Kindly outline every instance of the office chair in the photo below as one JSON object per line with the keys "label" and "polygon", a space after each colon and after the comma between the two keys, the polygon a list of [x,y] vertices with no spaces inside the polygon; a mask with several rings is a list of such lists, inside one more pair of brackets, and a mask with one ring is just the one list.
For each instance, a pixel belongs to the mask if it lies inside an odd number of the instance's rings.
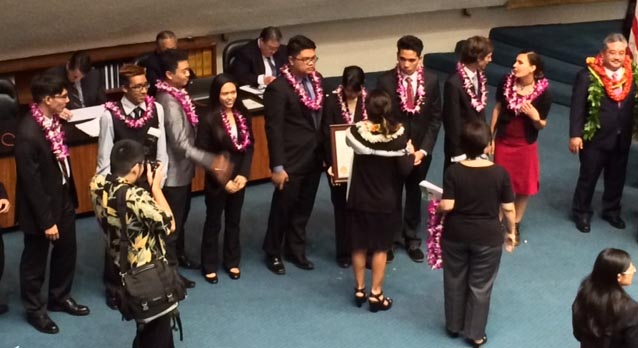
{"label": "office chair", "polygon": [[230,67],[234,59],[238,49],[245,45],[253,39],[241,39],[243,40],[238,40],[228,43],[224,49],[222,54],[223,58],[222,62],[223,72],[229,72]]}

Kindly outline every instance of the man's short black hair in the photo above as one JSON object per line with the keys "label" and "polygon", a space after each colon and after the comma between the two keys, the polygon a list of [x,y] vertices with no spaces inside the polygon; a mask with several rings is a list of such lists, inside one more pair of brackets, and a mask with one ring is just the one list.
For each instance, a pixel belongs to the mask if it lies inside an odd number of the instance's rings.
{"label": "man's short black hair", "polygon": [[397,41],[397,53],[402,50],[411,50],[416,52],[417,56],[421,56],[423,49],[423,42],[418,38],[412,35],[406,35],[402,37]]}
{"label": "man's short black hair", "polygon": [[121,177],[128,175],[132,168],[139,163],[144,163],[145,155],[145,151],[143,145],[136,141],[128,139],[124,139],[116,142],[113,147],[110,156],[110,161],[111,173],[116,176]]}
{"label": "man's short black hair", "polygon": [[307,49],[316,49],[316,45],[312,40],[305,36],[301,35],[296,35],[289,39],[287,46],[288,55],[291,57],[295,57],[300,54],[301,51]]}
{"label": "man's short black hair", "polygon": [[91,67],[91,60],[89,54],[84,51],[75,51],[69,59],[68,64],[68,70],[74,70],[78,69],[84,76],[90,71]]}
{"label": "man's short black hair", "polygon": [[188,61],[188,54],[184,51],[176,49],[169,49],[160,53],[160,64],[161,68],[164,73],[168,71],[175,73],[179,62],[182,61]]}
{"label": "man's short black hair", "polygon": [[280,41],[282,37],[282,34],[279,28],[270,26],[265,28],[261,31],[260,36],[259,36],[262,41],[268,41],[272,40],[276,41]]}
{"label": "man's short black hair", "polygon": [[66,87],[66,82],[63,78],[58,75],[49,73],[44,74],[36,75],[31,81],[30,87],[32,96],[35,103],[39,103],[43,101],[45,97],[49,96],[52,97],[58,95],[62,93]]}

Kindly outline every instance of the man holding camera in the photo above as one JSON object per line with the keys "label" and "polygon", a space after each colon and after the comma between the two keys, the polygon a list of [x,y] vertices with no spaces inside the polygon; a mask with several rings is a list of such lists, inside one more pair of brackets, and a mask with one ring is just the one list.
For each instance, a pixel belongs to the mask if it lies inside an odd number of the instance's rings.
{"label": "man holding camera", "polygon": [[[166,147],[166,138],[164,128],[164,114],[162,106],[154,101],[148,94],[149,84],[146,77],[144,68],[136,65],[126,64],[120,69],[119,78],[124,95],[118,102],[106,102],[105,110],[100,119],[100,131],[98,143],[97,174],[104,175],[111,173],[110,159],[111,151],[115,142],[122,139],[128,139],[133,140],[143,145],[146,159],[154,159],[164,164],[163,178],[165,177],[168,164],[168,157]],[[120,282],[117,271],[111,268],[112,262],[107,251],[105,255],[103,278],[106,289],[106,303],[110,308],[115,309],[115,290]]]}
{"label": "man holding camera", "polygon": [[[136,268],[165,257],[166,251],[164,239],[175,230],[175,219],[160,187],[164,176],[164,164],[160,163],[154,171],[150,162],[145,159],[145,146],[134,140],[126,139],[115,142],[110,155],[111,174],[94,176],[90,184],[90,191],[96,217],[109,237],[109,255],[115,269],[119,270],[120,262],[128,262],[128,268]],[[174,347],[171,326],[171,314],[166,314],[138,328],[134,343],[134,347]],[[128,250],[128,260],[120,260],[120,221],[117,209],[117,190],[126,186],[126,216],[128,237],[130,244]],[[150,192],[136,183],[145,179],[150,187]]]}

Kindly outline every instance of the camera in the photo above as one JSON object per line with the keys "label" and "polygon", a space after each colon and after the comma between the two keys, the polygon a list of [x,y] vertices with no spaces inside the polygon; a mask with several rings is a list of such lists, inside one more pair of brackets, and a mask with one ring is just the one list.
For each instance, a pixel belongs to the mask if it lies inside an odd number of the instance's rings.
{"label": "camera", "polygon": [[160,163],[160,162],[156,160],[146,159],[145,162],[145,168],[147,164],[151,166],[151,170],[154,175],[156,170],[159,167]]}

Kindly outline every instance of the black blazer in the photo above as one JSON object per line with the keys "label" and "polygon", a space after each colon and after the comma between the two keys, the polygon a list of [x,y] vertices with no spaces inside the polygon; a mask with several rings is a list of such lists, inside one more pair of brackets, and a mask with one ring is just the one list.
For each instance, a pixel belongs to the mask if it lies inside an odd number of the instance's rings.
{"label": "black blazer", "polygon": [[[445,132],[444,152],[447,161],[452,157],[461,155],[465,152],[461,150],[460,142],[461,133],[465,123],[476,120],[480,120],[485,122],[485,107],[481,112],[477,112],[472,105],[470,96],[466,92],[458,72],[455,71],[449,75],[444,84],[443,115],[443,124]],[[479,99],[481,97],[480,90],[477,91]]]}
{"label": "black blazer", "polygon": [[[28,234],[40,234],[46,229],[59,222],[65,207],[65,195],[70,195],[74,208],[77,208],[77,196],[72,171],[67,185],[62,185],[62,174],[57,160],[51,150],[49,142],[47,141],[41,128],[35,121],[29,112],[21,119],[16,132],[14,153],[15,157],[17,173],[16,204],[16,216],[22,231]],[[69,163],[69,170],[72,165],[68,157]]]}
{"label": "black blazer", "polygon": [[158,80],[164,80],[164,73],[162,70],[159,55],[157,52],[151,52],[142,57],[139,62],[139,65],[146,68],[146,74],[147,80],[150,85],[148,90],[148,94],[155,97],[157,90],[155,85]]}
{"label": "black blazer", "polygon": [[[324,101],[322,120],[322,127],[324,150],[324,159],[328,166],[332,166],[332,150],[330,125],[346,124],[346,123],[341,114],[341,108],[336,93],[331,93]],[[356,104],[353,123],[361,121],[363,106],[361,97],[359,97]]]}
{"label": "black blazer", "polygon": [[[248,179],[250,175],[250,171],[254,148],[254,139],[252,131],[251,117],[246,110],[242,108],[239,112],[245,117],[251,143],[243,152],[238,151],[235,147],[230,137],[225,131],[220,112],[209,111],[201,118],[197,128],[196,146],[201,149],[213,153],[229,152],[230,156],[230,161],[234,167],[230,180],[234,179],[238,175],[242,175]],[[208,170],[206,173],[206,184],[214,188],[223,188],[226,184],[222,185]]]}
{"label": "black blazer", "polygon": [[[269,152],[271,169],[282,164],[288,174],[306,174],[314,171],[321,170],[323,157],[321,127],[315,128],[313,117],[314,112],[303,105],[299,97],[284,77],[279,77],[266,88],[264,96],[264,104],[265,126]],[[316,114],[321,118],[321,109]]]}
{"label": "black blazer", "polygon": [[[495,135],[497,138],[501,138],[505,137],[507,127],[512,118],[517,116],[506,107],[507,103],[504,94],[504,87],[507,76],[506,76],[499,85],[496,92],[496,100],[501,103],[501,108],[495,129]],[[545,91],[534,100],[533,99],[532,104],[537,110],[541,119],[546,120],[548,116],[553,100],[549,87]],[[532,144],[537,140],[539,130],[535,128],[533,122],[530,118],[523,115],[525,127],[525,134],[527,143]]]}
{"label": "black blazer", "polygon": [[[252,40],[238,50],[230,67],[230,72],[237,80],[240,85],[249,85],[258,86],[257,77],[265,73],[265,68],[261,53],[258,44],[258,39]],[[273,56],[276,69],[280,68],[288,62],[287,55],[287,49],[285,45],[281,45],[277,52]]]}
{"label": "black blazer", "polygon": [[[602,97],[599,116],[600,120],[600,127],[596,132],[592,140],[585,143],[586,146],[593,146],[602,150],[612,150],[615,146],[617,136],[620,143],[621,148],[627,149],[631,145],[633,126],[633,111],[635,103],[636,88],[635,81],[633,81],[631,90],[625,100],[621,102],[619,107],[618,103],[609,98],[606,94]],[[590,74],[588,69],[583,69],[578,74],[574,83],[573,88],[570,113],[570,137],[582,137],[584,132],[584,128],[588,115],[588,90],[590,83]]]}
{"label": "black blazer", "polygon": [[405,113],[401,110],[399,97],[397,93],[397,73],[395,68],[384,73],[379,77],[377,87],[385,91],[391,96],[393,101],[392,105],[393,113],[399,116],[400,121],[405,128],[408,139],[412,140],[415,150],[420,149],[424,150],[431,156],[436,141],[441,124],[441,96],[438,79],[437,75],[426,70],[424,75],[425,91],[425,100],[421,108],[420,113],[416,115]]}
{"label": "black blazer", "polygon": [[[96,69],[91,69],[81,81],[82,93],[84,104],[86,107],[98,105],[102,104],[106,102],[106,94],[104,88],[104,82],[102,74]],[[51,73],[61,77],[67,84],[67,91],[71,87],[71,83],[68,80],[66,74],[66,65],[54,67],[46,71],[46,73]]]}

